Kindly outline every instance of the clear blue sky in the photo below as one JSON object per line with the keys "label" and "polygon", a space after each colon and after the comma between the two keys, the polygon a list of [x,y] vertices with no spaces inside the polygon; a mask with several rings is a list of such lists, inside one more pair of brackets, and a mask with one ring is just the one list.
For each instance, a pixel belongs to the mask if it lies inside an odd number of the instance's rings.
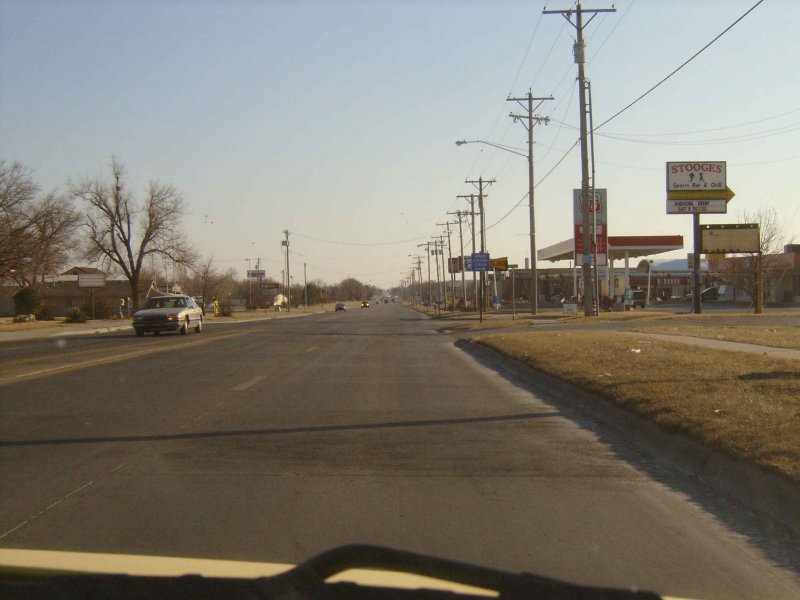
{"label": "clear blue sky", "polygon": [[[268,273],[280,278],[282,230],[291,231],[292,267],[296,283],[306,262],[309,278],[335,282],[349,275],[382,286],[391,286],[407,274],[416,245],[439,233],[448,213],[468,205],[455,197],[472,191],[465,178],[497,178],[486,204],[487,224],[511,214],[486,232],[491,253],[522,264],[528,253],[527,199],[514,210],[527,191],[526,159],[482,145],[454,146],[457,139],[483,139],[524,149],[526,132],[509,118],[508,94],[554,95],[537,113],[553,120],[536,128],[536,175],[542,179],[577,138],[578,105],[572,49],[573,30],[560,15],[542,16],[542,0],[400,1],[76,1],[0,0],[0,158],[26,164],[44,189],[63,188],[69,179],[107,176],[111,155],[125,163],[131,186],[142,191],[150,179],[171,183],[181,191],[189,209],[185,228],[196,248],[226,267],[247,268],[246,258],[262,258]],[[728,162],[728,185],[737,193],[726,215],[703,217],[704,223],[736,222],[741,212],[772,206],[779,212],[788,236],[799,240],[800,136],[800,80],[793,68],[799,53],[800,4],[792,0],[767,0],[727,34],[655,92],[598,131],[596,140],[597,186],[608,188],[610,235],[682,234],[691,252],[691,217],[665,215],[665,162],[673,160],[723,160]],[[599,15],[587,28],[587,74],[593,85],[595,125],[600,124],[686,60],[754,4],[755,0],[617,1],[615,14]],[[535,190],[539,248],[571,236],[571,190],[581,182],[577,148]],[[547,9],[568,8],[570,1],[549,1]],[[597,1],[583,8],[611,6]]]}

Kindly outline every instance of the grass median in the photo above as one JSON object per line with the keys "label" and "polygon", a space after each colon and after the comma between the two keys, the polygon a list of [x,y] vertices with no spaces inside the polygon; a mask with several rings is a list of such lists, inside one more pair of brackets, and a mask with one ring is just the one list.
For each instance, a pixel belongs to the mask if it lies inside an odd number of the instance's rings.
{"label": "grass median", "polygon": [[735,352],[713,351],[682,344],[609,333],[569,332],[532,332],[479,336],[476,341],[577,386],[657,424],[664,430],[680,433],[737,458],[771,469],[800,482],[800,366],[797,362]]}

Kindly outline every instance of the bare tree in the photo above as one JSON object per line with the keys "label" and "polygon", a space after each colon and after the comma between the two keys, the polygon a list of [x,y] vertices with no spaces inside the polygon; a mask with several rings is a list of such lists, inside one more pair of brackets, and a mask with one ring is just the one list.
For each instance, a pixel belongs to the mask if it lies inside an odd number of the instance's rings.
{"label": "bare tree", "polygon": [[236,285],[236,269],[230,268],[223,272],[217,269],[214,265],[214,257],[210,257],[195,268],[193,276],[187,279],[183,284],[185,289],[189,290],[193,293],[202,297],[204,305],[210,302],[214,297],[219,298],[226,297],[232,293]]}
{"label": "bare tree", "polygon": [[86,258],[118,266],[130,284],[132,307],[138,309],[142,270],[147,256],[163,256],[179,265],[190,264],[195,257],[181,230],[180,222],[184,212],[183,199],[173,186],[151,181],[141,206],[131,199],[124,177],[124,168],[116,159],[112,159],[110,184],[97,180],[86,180],[70,188],[72,196],[86,202],[88,209],[84,224],[88,231]]}
{"label": "bare tree", "polygon": [[44,197],[39,197],[39,189],[26,168],[16,162],[11,164],[0,160],[0,276],[10,278],[24,285],[35,285],[43,275],[51,274],[63,266],[67,261],[74,243],[74,235],[81,218],[73,208],[69,199],[52,192]]}
{"label": "bare tree", "polygon": [[[774,207],[763,207],[752,212],[744,211],[739,214],[738,223],[755,223],[759,225],[759,248],[762,259],[762,277],[764,296],[768,298],[773,295],[778,283],[790,268],[781,255],[787,239],[784,225]],[[750,253],[742,256],[734,257],[722,262],[721,275],[726,282],[743,289],[754,301],[757,295],[758,267],[758,253]]]}

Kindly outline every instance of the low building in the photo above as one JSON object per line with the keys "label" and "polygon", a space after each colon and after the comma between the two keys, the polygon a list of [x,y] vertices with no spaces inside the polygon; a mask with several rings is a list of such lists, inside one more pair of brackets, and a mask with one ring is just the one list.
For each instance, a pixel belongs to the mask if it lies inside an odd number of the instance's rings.
{"label": "low building", "polygon": [[[93,304],[95,318],[115,318],[121,315],[128,317],[130,286],[127,280],[107,279],[104,271],[91,267],[72,267],[60,275],[47,279],[36,287],[42,302],[42,310],[44,314],[54,317],[64,317],[78,307],[91,316]],[[15,316],[15,311],[13,297],[21,288],[17,286],[3,286],[0,290],[0,316]],[[80,287],[79,282],[85,275],[94,279],[94,284],[102,281],[103,287],[92,288]],[[146,290],[140,294],[140,302],[144,300]]]}

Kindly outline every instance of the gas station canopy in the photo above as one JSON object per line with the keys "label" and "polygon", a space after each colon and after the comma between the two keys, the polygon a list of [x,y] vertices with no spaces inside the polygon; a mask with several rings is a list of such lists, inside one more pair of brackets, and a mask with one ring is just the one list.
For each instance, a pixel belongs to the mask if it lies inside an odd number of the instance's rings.
{"label": "gas station canopy", "polygon": [[[622,259],[626,259],[649,256],[683,249],[683,236],[677,235],[668,235],[664,236],[608,236],[608,258],[612,261]],[[537,254],[537,260],[554,262],[570,260],[574,260],[574,239],[569,239],[539,250]]]}

